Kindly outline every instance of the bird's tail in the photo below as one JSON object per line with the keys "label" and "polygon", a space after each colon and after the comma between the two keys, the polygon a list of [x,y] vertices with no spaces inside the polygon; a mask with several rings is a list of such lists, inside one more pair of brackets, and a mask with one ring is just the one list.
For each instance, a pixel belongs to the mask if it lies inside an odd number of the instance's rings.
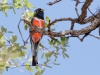
{"label": "bird's tail", "polygon": [[38,63],[38,52],[39,42],[35,43],[32,42],[31,46],[32,45],[31,47],[32,51],[32,66],[36,66]]}
{"label": "bird's tail", "polygon": [[36,66],[38,64],[37,57],[36,56],[32,56],[32,66]]}

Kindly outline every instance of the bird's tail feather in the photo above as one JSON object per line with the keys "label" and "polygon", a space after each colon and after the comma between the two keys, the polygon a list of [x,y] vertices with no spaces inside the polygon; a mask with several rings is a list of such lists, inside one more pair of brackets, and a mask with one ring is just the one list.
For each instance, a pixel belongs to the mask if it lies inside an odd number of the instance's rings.
{"label": "bird's tail feather", "polygon": [[31,46],[32,50],[32,66],[36,66],[38,63],[38,50],[39,42],[35,43],[32,42],[32,48]]}

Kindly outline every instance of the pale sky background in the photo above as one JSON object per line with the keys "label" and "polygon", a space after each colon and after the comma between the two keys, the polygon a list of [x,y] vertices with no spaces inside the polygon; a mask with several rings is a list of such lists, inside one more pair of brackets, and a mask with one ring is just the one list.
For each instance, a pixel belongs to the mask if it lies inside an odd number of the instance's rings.
{"label": "pale sky background", "polygon": [[[71,47],[67,47],[67,53],[69,56],[70,57],[65,59],[61,56],[60,55],[58,61],[60,64],[60,66],[51,66],[54,68],[46,68],[45,73],[44,71],[43,75],[100,75],[100,44],[100,40],[97,39],[93,37],[89,36],[82,42],[80,42],[79,39],[75,38],[70,38],[69,41],[69,46]],[[50,1],[55,1],[53,0],[29,0],[32,4],[38,8],[40,8],[40,7],[45,9],[45,16],[49,16],[51,20],[52,21],[57,18],[69,17],[76,18],[77,16],[75,12],[75,2],[71,0],[63,0],[60,2],[52,6],[48,6],[47,3]],[[8,30],[14,31],[14,34],[20,36],[18,31],[17,27],[19,20],[21,17],[21,10],[16,12],[17,14],[15,15],[11,9],[9,12],[8,10],[8,17],[6,18],[4,14],[5,13],[0,12],[0,26],[2,25],[7,28],[8,28]],[[21,72],[17,69],[9,69],[8,73],[6,70],[3,74],[4,75],[30,75],[30,72],[26,70],[26,72],[24,69],[24,72]],[[65,22],[59,22],[54,25],[58,26],[56,27],[57,31],[66,30],[68,30],[69,29],[71,24],[70,23],[69,21]],[[94,13],[96,12],[96,8],[100,5],[100,0],[94,0],[92,4],[89,6],[90,10]],[[75,24],[75,29],[79,29],[83,27],[86,27],[87,25],[82,26],[78,24]],[[45,44],[45,38],[48,38],[44,36],[41,42],[46,46],[47,45],[48,47],[48,44]],[[29,37],[28,36],[28,31],[23,31],[25,38]],[[91,33],[98,36],[98,31],[96,28],[96,30]],[[80,7],[81,9],[82,4],[79,4],[78,6],[79,10],[79,14],[81,11]],[[22,41],[19,36],[18,43],[19,42]],[[88,11],[88,16],[90,16],[91,15]],[[21,23],[22,28],[23,30],[23,23]],[[83,0],[82,0],[80,1],[85,1]],[[34,10],[35,9],[31,10],[34,11]]]}

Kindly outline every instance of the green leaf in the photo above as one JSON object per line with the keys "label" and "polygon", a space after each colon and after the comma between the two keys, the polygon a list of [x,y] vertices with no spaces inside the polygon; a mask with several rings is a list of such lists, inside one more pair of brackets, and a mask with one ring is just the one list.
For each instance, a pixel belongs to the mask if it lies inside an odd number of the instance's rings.
{"label": "green leaf", "polygon": [[30,63],[27,62],[25,67],[28,71],[30,67]]}
{"label": "green leaf", "polygon": [[25,68],[30,71],[33,72],[34,71],[33,68],[30,67],[30,63],[28,62],[27,61]]}
{"label": "green leaf", "polygon": [[5,66],[6,63],[1,61],[0,64],[0,70],[4,70]]}
{"label": "green leaf", "polygon": [[30,46],[26,47],[30,49],[31,47]]}
{"label": "green leaf", "polygon": [[65,41],[68,42],[69,38],[65,38]]}
{"label": "green leaf", "polygon": [[16,35],[12,35],[12,38],[11,36],[10,40],[12,43],[16,42],[17,38],[17,36]]}
{"label": "green leaf", "polygon": [[42,71],[38,71],[33,75],[39,75],[44,74],[42,73],[46,70],[40,70]]}
{"label": "green leaf", "polygon": [[0,32],[0,41],[3,37],[3,34],[4,33]]}
{"label": "green leaf", "polygon": [[16,0],[18,4],[19,2],[20,4],[20,0]]}
{"label": "green leaf", "polygon": [[48,39],[50,45],[52,45],[52,40],[50,40]]}
{"label": "green leaf", "polygon": [[28,29],[28,25],[25,24],[24,29],[27,30]]}
{"label": "green leaf", "polygon": [[13,3],[15,8],[19,9],[20,7],[21,9],[21,3],[16,2],[14,3]]}
{"label": "green leaf", "polygon": [[37,71],[41,72],[41,69],[37,66],[35,67]]}
{"label": "green leaf", "polygon": [[65,58],[65,56],[63,54],[63,58]]}
{"label": "green leaf", "polygon": [[55,55],[54,53],[55,58],[58,58],[56,53]]}
{"label": "green leaf", "polygon": [[61,65],[58,63],[54,63],[54,65]]}
{"label": "green leaf", "polygon": [[27,3],[26,5],[28,8],[32,8],[33,7],[31,3]]}
{"label": "green leaf", "polygon": [[28,12],[29,16],[32,17],[33,17],[34,13],[33,15],[33,12]]}
{"label": "green leaf", "polygon": [[2,52],[1,53],[6,55],[8,52],[6,49],[6,46],[3,46],[2,48]]}
{"label": "green leaf", "polygon": [[9,52],[12,51],[12,47],[8,47],[7,51]]}
{"label": "green leaf", "polygon": [[68,54],[64,53],[64,55],[68,58],[69,58]]}
{"label": "green leaf", "polygon": [[41,75],[41,72],[37,71],[34,75]]}
{"label": "green leaf", "polygon": [[61,41],[64,41],[65,39],[65,37],[61,37]]}
{"label": "green leaf", "polygon": [[5,40],[4,39],[0,39],[0,43],[3,47],[5,43]]}
{"label": "green leaf", "polygon": [[12,31],[8,31],[8,33],[14,33]]}
{"label": "green leaf", "polygon": [[6,71],[8,71],[8,67],[6,67]]}
{"label": "green leaf", "polygon": [[49,58],[49,53],[47,51],[45,54],[46,60],[50,59]]}
{"label": "green leaf", "polygon": [[46,16],[46,23],[49,24],[50,19],[48,18],[50,17]]}
{"label": "green leaf", "polygon": [[3,46],[0,41],[0,48]]}
{"label": "green leaf", "polygon": [[4,11],[6,18],[8,15],[6,11],[5,11]]}
{"label": "green leaf", "polygon": [[16,42],[17,38],[16,34],[15,36],[14,34],[12,37],[13,42]]}
{"label": "green leaf", "polygon": [[46,65],[46,67],[51,68],[53,67]]}
{"label": "green leaf", "polygon": [[42,73],[46,70],[41,70],[41,74],[44,74]]}
{"label": "green leaf", "polygon": [[62,48],[62,53],[66,52],[66,48]]}
{"label": "green leaf", "polygon": [[51,59],[48,60],[47,59],[45,63],[44,61],[44,65],[45,67],[47,63],[51,61]]}
{"label": "green leaf", "polygon": [[21,57],[25,57],[26,51],[22,50],[22,52],[20,49],[19,56]]}
{"label": "green leaf", "polygon": [[16,1],[16,0],[12,0],[14,4]]}
{"label": "green leaf", "polygon": [[3,3],[7,3],[7,0],[2,0]]}
{"label": "green leaf", "polygon": [[14,14],[16,14],[16,12],[14,8],[13,9]]}
{"label": "green leaf", "polygon": [[19,47],[22,49],[28,49],[24,46]]}
{"label": "green leaf", "polygon": [[43,58],[45,54],[43,51],[41,58]]}
{"label": "green leaf", "polygon": [[8,30],[2,26],[1,25],[1,30],[2,32],[6,32]]}
{"label": "green leaf", "polygon": [[53,46],[56,50],[57,52],[59,50],[59,46]]}

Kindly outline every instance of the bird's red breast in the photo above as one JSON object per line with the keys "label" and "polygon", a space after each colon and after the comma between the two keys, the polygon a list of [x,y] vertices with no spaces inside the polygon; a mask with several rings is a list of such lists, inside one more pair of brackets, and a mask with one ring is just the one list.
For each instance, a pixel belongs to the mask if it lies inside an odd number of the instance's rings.
{"label": "bird's red breast", "polygon": [[[39,28],[44,28],[44,20],[36,18],[34,18],[33,22],[32,20],[32,25],[37,26]],[[34,34],[33,32],[32,39],[34,43],[35,43],[39,41],[41,39],[42,35],[41,33],[35,32]]]}

